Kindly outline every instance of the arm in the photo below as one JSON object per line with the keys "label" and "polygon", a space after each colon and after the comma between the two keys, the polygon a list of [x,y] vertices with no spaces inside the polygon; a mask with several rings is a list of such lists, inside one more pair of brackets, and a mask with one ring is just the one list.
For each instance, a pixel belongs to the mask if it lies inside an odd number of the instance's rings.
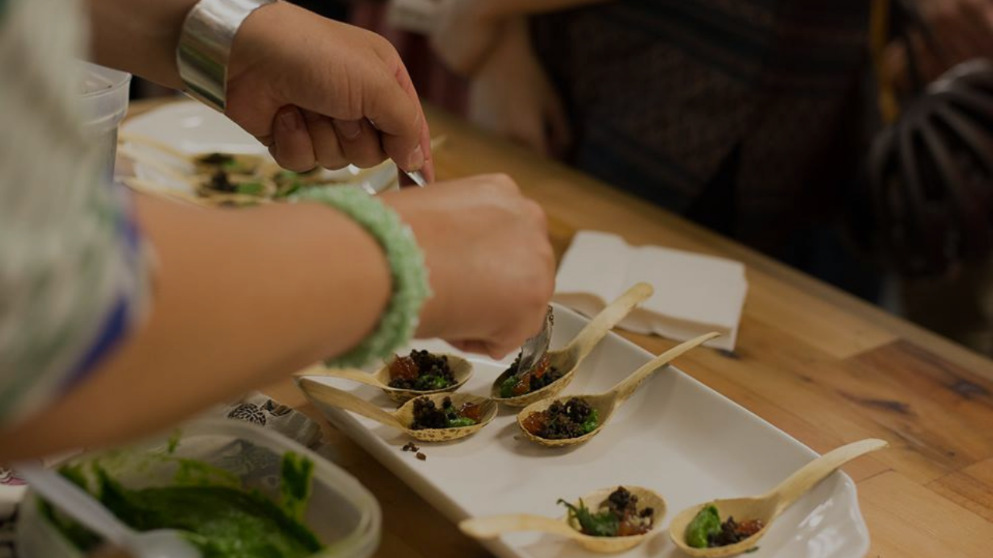
{"label": "arm", "polygon": [[913,5],[929,30],[932,41],[927,41],[921,30],[913,26],[909,34],[909,45],[900,40],[893,41],[884,52],[883,79],[905,93],[910,93],[913,81],[910,71],[908,48],[913,50],[920,79],[927,82],[935,79],[956,64],[975,58],[993,58],[993,3],[988,0],[920,0]]}
{"label": "arm", "polygon": [[615,0],[477,0],[481,16],[487,18],[504,18],[512,16],[553,12],[607,2]]}
{"label": "arm", "polygon": [[211,211],[149,198],[138,198],[139,217],[159,259],[153,310],[147,322],[72,391],[45,412],[0,435],[0,459],[39,455],[73,446],[110,443],[165,426],[210,404],[268,383],[323,357],[342,353],[372,330],[389,296],[388,268],[375,241],[349,219],[325,207],[274,205],[246,211]]}
{"label": "arm", "polygon": [[[433,180],[429,131],[415,90],[400,58],[390,43],[374,33],[329,20],[283,1],[254,10],[245,20],[235,36],[228,65],[226,114],[268,147],[281,166],[302,172],[318,165],[338,169],[350,163],[365,167],[375,165],[388,156],[406,170],[421,170]],[[183,21],[196,0],[90,0],[94,57],[98,63],[117,67],[178,89],[182,87],[174,57]]]}
{"label": "arm", "polygon": [[546,156],[564,156],[571,142],[569,121],[561,100],[533,50],[526,21],[519,17],[508,21],[506,30],[498,40],[491,54],[473,76],[470,83],[468,115],[470,120],[483,128],[522,144]]}
{"label": "arm", "polygon": [[[145,325],[135,331],[67,393],[43,411],[0,430],[0,462],[47,454],[76,447],[112,444],[137,435],[165,427],[213,403],[268,384],[321,359],[345,353],[373,330],[388,300],[391,286],[388,267],[375,240],[351,220],[325,206],[278,204],[243,210],[211,210],[138,196],[139,220],[159,259],[153,309]],[[554,282],[554,259],[540,208],[522,196],[510,179],[493,175],[387,194],[383,198],[411,227],[426,257],[434,297],[422,307],[417,336],[446,338],[461,348],[501,357],[539,329]]]}
{"label": "arm", "polygon": [[175,52],[184,18],[197,0],[89,0],[91,21],[91,54],[97,63],[121,69],[139,75],[163,85],[181,90],[183,86],[176,67]]}
{"label": "arm", "polygon": [[439,3],[435,26],[431,38],[433,47],[448,67],[463,75],[471,76],[476,73],[493,50],[499,36],[505,32],[509,20],[527,15],[552,12],[607,2],[614,0],[443,0]]}

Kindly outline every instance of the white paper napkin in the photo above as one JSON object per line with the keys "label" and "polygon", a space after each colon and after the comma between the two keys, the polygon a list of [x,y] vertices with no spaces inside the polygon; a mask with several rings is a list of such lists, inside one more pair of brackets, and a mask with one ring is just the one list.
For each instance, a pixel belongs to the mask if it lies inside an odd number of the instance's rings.
{"label": "white paper napkin", "polygon": [[729,350],[734,349],[747,286],[743,264],[736,261],[654,246],[631,247],[618,235],[594,231],[581,231],[576,234],[558,270],[555,300],[588,316],[594,315],[633,284],[643,280],[654,287],[654,294],[621,322],[620,327],[638,333],[653,333],[664,337],[682,341],[710,331],[720,331],[722,336],[707,342],[707,346]]}

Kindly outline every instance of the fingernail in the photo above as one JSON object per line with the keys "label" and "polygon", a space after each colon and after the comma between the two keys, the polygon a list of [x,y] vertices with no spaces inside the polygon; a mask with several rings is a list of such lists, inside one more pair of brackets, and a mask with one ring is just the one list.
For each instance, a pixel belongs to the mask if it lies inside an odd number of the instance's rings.
{"label": "fingernail", "polygon": [[353,140],[357,138],[361,133],[362,129],[360,123],[356,121],[347,121],[335,120],[334,123],[337,132],[346,139]]}
{"label": "fingernail", "polygon": [[297,110],[286,110],[279,115],[279,119],[283,127],[288,131],[295,131],[301,129],[303,125],[300,115]]}
{"label": "fingernail", "polygon": [[412,171],[420,170],[424,166],[425,159],[423,151],[420,145],[418,145],[407,158],[407,165],[405,170]]}

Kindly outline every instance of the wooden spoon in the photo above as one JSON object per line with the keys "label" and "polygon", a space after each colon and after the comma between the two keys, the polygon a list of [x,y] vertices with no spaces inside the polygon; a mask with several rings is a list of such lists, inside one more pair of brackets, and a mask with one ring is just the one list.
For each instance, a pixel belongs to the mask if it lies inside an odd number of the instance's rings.
{"label": "wooden spoon", "polygon": [[[585,442],[600,432],[618,407],[632,395],[644,382],[679,356],[711,339],[718,337],[720,333],[710,332],[680,344],[651,360],[609,390],[600,394],[576,395],[565,396],[536,402],[523,409],[517,416],[518,423],[528,439],[549,447],[561,447]],[[524,420],[532,414],[543,411],[556,402],[563,404],[574,397],[584,399],[598,414],[598,424],[595,429],[579,437],[563,439],[547,439],[533,434],[524,427]]]}
{"label": "wooden spoon", "polygon": [[416,398],[408,401],[396,411],[388,412],[368,402],[348,393],[313,380],[304,378],[299,380],[299,386],[310,398],[319,403],[351,411],[386,425],[402,430],[415,439],[427,442],[438,442],[454,440],[468,436],[478,431],[495,417],[498,406],[491,400],[466,394],[435,394],[421,396],[432,400],[440,408],[445,397],[450,397],[456,408],[466,403],[474,403],[482,406],[482,418],[476,425],[460,427],[428,429],[412,429],[414,405]]}
{"label": "wooden spoon", "polygon": [[549,358],[549,367],[566,371],[560,378],[537,390],[519,396],[509,397],[500,397],[500,389],[503,383],[515,372],[509,369],[496,378],[491,388],[491,397],[498,402],[515,407],[523,407],[540,400],[554,396],[567,386],[572,381],[575,372],[580,364],[611,329],[626,317],[634,307],[651,296],[654,291],[650,284],[641,282],[636,284],[607,306],[585,326],[567,346],[560,350],[550,351],[546,353]]}
{"label": "wooden spoon", "polygon": [[451,354],[433,353],[438,356],[446,357],[451,368],[455,382],[446,388],[422,391],[396,388],[388,386],[391,379],[388,362],[375,373],[369,373],[354,369],[330,369],[320,365],[315,365],[296,374],[298,376],[323,376],[347,379],[380,388],[396,403],[403,403],[414,397],[433,394],[453,392],[462,387],[472,375],[472,366],[470,362],[463,358]]}
{"label": "wooden spoon", "polygon": [[[652,530],[642,535],[636,535],[612,537],[597,537],[583,534],[577,525],[569,521],[568,516],[558,519],[530,514],[510,514],[469,519],[460,522],[459,527],[466,534],[478,539],[491,539],[506,533],[524,531],[538,531],[565,536],[577,541],[588,550],[599,553],[619,553],[634,547],[640,544],[655,533],[666,513],[666,504],[663,498],[655,492],[646,488],[624,485],[626,489],[638,497],[639,510],[651,506],[655,512]],[[598,490],[581,498],[583,503],[590,509],[595,511],[600,505],[617,487]],[[572,504],[579,506],[578,500]]]}
{"label": "wooden spoon", "polygon": [[[732,556],[752,549],[766,532],[773,521],[800,497],[810,490],[844,464],[861,455],[886,447],[888,442],[877,439],[866,439],[840,447],[808,463],[766,494],[754,497],[723,499],[687,508],[674,518],[669,527],[669,534],[675,544],[685,553],[691,556],[713,558]],[[687,527],[700,511],[707,505],[715,505],[722,519],[732,516],[740,522],[750,520],[762,520],[764,527],[750,537],[734,544],[721,547],[697,548],[689,546],[686,541]]]}

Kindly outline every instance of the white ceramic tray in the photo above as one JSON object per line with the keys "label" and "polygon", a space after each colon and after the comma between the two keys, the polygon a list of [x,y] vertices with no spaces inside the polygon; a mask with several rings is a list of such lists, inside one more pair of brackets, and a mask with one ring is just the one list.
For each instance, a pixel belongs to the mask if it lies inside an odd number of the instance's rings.
{"label": "white ceramic tray", "polygon": [[[716,498],[764,493],[817,454],[765,421],[671,366],[646,383],[615,415],[601,434],[582,446],[554,450],[537,446],[522,438],[513,410],[504,408],[494,422],[470,438],[446,444],[419,444],[428,459],[422,462],[400,448],[410,440],[402,433],[348,412],[318,405],[331,423],[346,433],[452,520],[495,514],[527,512],[559,517],[565,512],[555,501],[559,498],[572,499],[602,487],[629,484],[655,489],[667,499],[668,510],[658,534],[639,547],[619,556],[642,557],[681,556],[664,531],[673,516],[688,505]],[[749,558],[848,558],[865,556],[870,539],[859,509],[854,482],[846,474],[836,473],[801,499],[776,522]],[[572,394],[605,390],[652,357],[650,353],[611,333],[588,357],[565,393]],[[519,533],[493,540],[487,547],[500,557],[552,558],[594,556],[576,544],[550,535]],[[492,381],[509,363],[470,356],[475,373],[463,390],[486,396]],[[557,306],[552,348],[561,347],[581,329],[587,319]],[[338,379],[313,378],[350,391],[387,409],[392,407],[387,397],[377,389]],[[440,342],[416,343],[417,348],[453,352],[450,347]]]}

